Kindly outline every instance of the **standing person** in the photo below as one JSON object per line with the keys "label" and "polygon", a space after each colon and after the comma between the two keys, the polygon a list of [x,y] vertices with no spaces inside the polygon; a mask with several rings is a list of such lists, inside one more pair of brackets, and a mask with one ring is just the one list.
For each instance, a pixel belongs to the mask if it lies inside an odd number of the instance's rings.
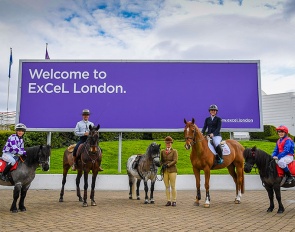
{"label": "standing person", "polygon": [[[74,161],[72,166],[72,170],[74,171],[76,170],[77,162],[76,155],[78,148],[82,143],[86,142],[87,138],[89,134],[89,125],[94,126],[94,124],[93,123],[89,121],[90,113],[91,112],[87,109],[84,109],[82,112],[82,120],[77,123],[75,128],[74,130],[74,134],[79,137],[80,137],[79,140],[76,145],[73,152],[73,157]],[[99,171],[103,171],[104,170],[100,167],[99,166]]]}
{"label": "standing person", "polygon": [[218,158],[217,162],[218,164],[222,164],[223,162],[223,158],[222,149],[220,143],[222,139],[221,134],[220,132],[222,123],[221,118],[217,116],[218,109],[217,105],[213,105],[215,104],[211,105],[210,104],[209,110],[210,116],[205,119],[204,125],[202,129],[202,134],[205,134],[207,128],[208,128],[207,135],[209,135],[213,142],[214,147],[219,157]]}
{"label": "standing person", "polygon": [[[176,166],[178,159],[178,154],[177,150],[172,148],[173,139],[169,136],[168,135],[165,139],[166,148],[165,149],[161,151],[161,161],[162,167],[164,171],[164,176],[163,178],[166,189],[166,195],[167,201],[166,206],[176,206],[176,200],[177,196],[176,187],[177,167]],[[171,187],[172,193],[172,201],[171,203],[170,189]]]}
{"label": "standing person", "polygon": [[2,151],[2,159],[7,162],[7,164],[1,176],[1,180],[6,181],[7,181],[7,175],[11,168],[16,162],[18,160],[18,156],[16,155],[26,155],[26,151],[24,149],[24,143],[23,136],[25,133],[27,128],[26,127],[23,123],[20,123],[15,125],[15,129],[16,133],[11,135],[8,139]]}
{"label": "standing person", "polygon": [[273,159],[275,159],[279,161],[277,163],[279,167],[283,169],[287,177],[286,181],[289,185],[294,179],[294,178],[290,172],[289,167],[288,169],[288,164],[292,162],[294,158],[294,143],[290,137],[288,137],[288,127],[282,125],[276,128],[277,133],[278,131],[279,138],[277,142],[272,155]]}

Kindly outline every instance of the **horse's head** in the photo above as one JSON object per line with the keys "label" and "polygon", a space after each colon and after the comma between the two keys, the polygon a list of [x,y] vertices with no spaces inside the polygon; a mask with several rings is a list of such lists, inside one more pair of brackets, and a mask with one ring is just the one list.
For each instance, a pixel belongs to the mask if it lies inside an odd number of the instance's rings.
{"label": "horse's head", "polygon": [[161,144],[157,144],[154,142],[150,144],[147,150],[147,151],[148,156],[152,159],[154,166],[155,164],[158,168],[159,167],[161,166],[160,161],[160,150],[161,152],[160,148]]}
{"label": "horse's head", "polygon": [[196,143],[196,138],[198,131],[198,129],[196,125],[195,124],[195,120],[196,119],[192,118],[192,121],[186,121],[186,119],[184,119],[185,126],[184,131],[185,143],[185,147],[188,151],[189,150],[191,146],[195,143]]}
{"label": "horse's head", "polygon": [[250,173],[252,169],[255,164],[255,160],[256,152],[257,150],[255,145],[253,148],[246,148],[243,153],[244,159],[245,159],[244,170],[246,173]]}
{"label": "horse's head", "polygon": [[48,171],[49,169],[49,158],[51,153],[51,149],[50,145],[45,145],[47,146],[40,145],[38,155],[39,159],[39,163],[41,166],[43,171]]}
{"label": "horse's head", "polygon": [[93,126],[90,125],[89,128],[90,132],[89,130],[89,134],[87,140],[87,141],[89,145],[89,152],[94,153],[96,153],[98,150],[99,134],[98,129],[99,131],[100,126],[98,123],[97,127]]}

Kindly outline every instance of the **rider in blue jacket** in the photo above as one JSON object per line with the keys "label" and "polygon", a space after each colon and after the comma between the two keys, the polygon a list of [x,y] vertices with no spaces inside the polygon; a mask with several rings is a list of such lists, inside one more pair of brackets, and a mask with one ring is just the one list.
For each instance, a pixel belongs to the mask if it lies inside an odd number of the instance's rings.
{"label": "rider in blue jacket", "polygon": [[279,167],[283,169],[287,177],[287,178],[286,182],[290,184],[294,179],[294,178],[290,172],[288,165],[290,163],[294,160],[294,143],[290,137],[288,137],[288,128],[285,126],[280,126],[276,128],[276,129],[280,138],[278,140],[272,155],[273,159],[275,159],[279,161],[277,163]]}

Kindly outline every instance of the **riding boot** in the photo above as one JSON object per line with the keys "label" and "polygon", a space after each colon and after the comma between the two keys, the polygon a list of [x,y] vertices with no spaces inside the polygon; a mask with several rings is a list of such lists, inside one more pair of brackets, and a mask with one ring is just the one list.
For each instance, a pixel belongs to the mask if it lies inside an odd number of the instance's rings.
{"label": "riding boot", "polygon": [[287,177],[286,182],[286,183],[290,184],[295,180],[293,176],[292,175],[289,170],[287,171],[286,172],[284,167],[284,170]]}
{"label": "riding boot", "polygon": [[101,166],[101,164],[102,158],[100,156],[99,161],[99,165],[98,169],[99,173],[100,171],[104,171]]}
{"label": "riding boot", "polygon": [[76,171],[76,165],[77,167],[76,162],[76,156],[73,156],[73,160],[72,171]]}
{"label": "riding boot", "polygon": [[223,157],[221,145],[220,144],[216,147],[216,151],[218,154],[219,158],[217,162],[219,163],[217,164],[222,164],[223,162]]}
{"label": "riding boot", "polygon": [[2,171],[1,180],[6,181],[8,181],[7,176],[7,175],[10,170],[12,166],[11,164],[7,164],[3,172]]}

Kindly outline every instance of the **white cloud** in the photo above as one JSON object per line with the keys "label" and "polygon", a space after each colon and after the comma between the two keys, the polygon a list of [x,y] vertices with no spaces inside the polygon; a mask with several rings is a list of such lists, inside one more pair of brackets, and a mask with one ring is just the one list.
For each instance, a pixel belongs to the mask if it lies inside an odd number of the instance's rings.
{"label": "white cloud", "polygon": [[295,48],[294,44],[295,36],[294,28],[295,24],[294,14],[295,4],[293,0],[270,0],[250,1],[228,0],[221,1],[217,0],[188,0],[176,1],[172,0],[136,1],[79,1],[12,0],[8,1],[0,1],[0,68],[1,72],[0,101],[0,111],[6,111],[8,83],[9,50],[12,46],[14,59],[10,89],[9,110],[16,110],[16,100],[18,68],[18,59],[44,59],[45,53],[45,44],[49,43],[48,48],[50,59],[148,59],[205,60],[230,60],[234,59],[245,60],[252,59],[261,61],[261,77],[262,89],[268,94],[294,91],[295,73]]}

